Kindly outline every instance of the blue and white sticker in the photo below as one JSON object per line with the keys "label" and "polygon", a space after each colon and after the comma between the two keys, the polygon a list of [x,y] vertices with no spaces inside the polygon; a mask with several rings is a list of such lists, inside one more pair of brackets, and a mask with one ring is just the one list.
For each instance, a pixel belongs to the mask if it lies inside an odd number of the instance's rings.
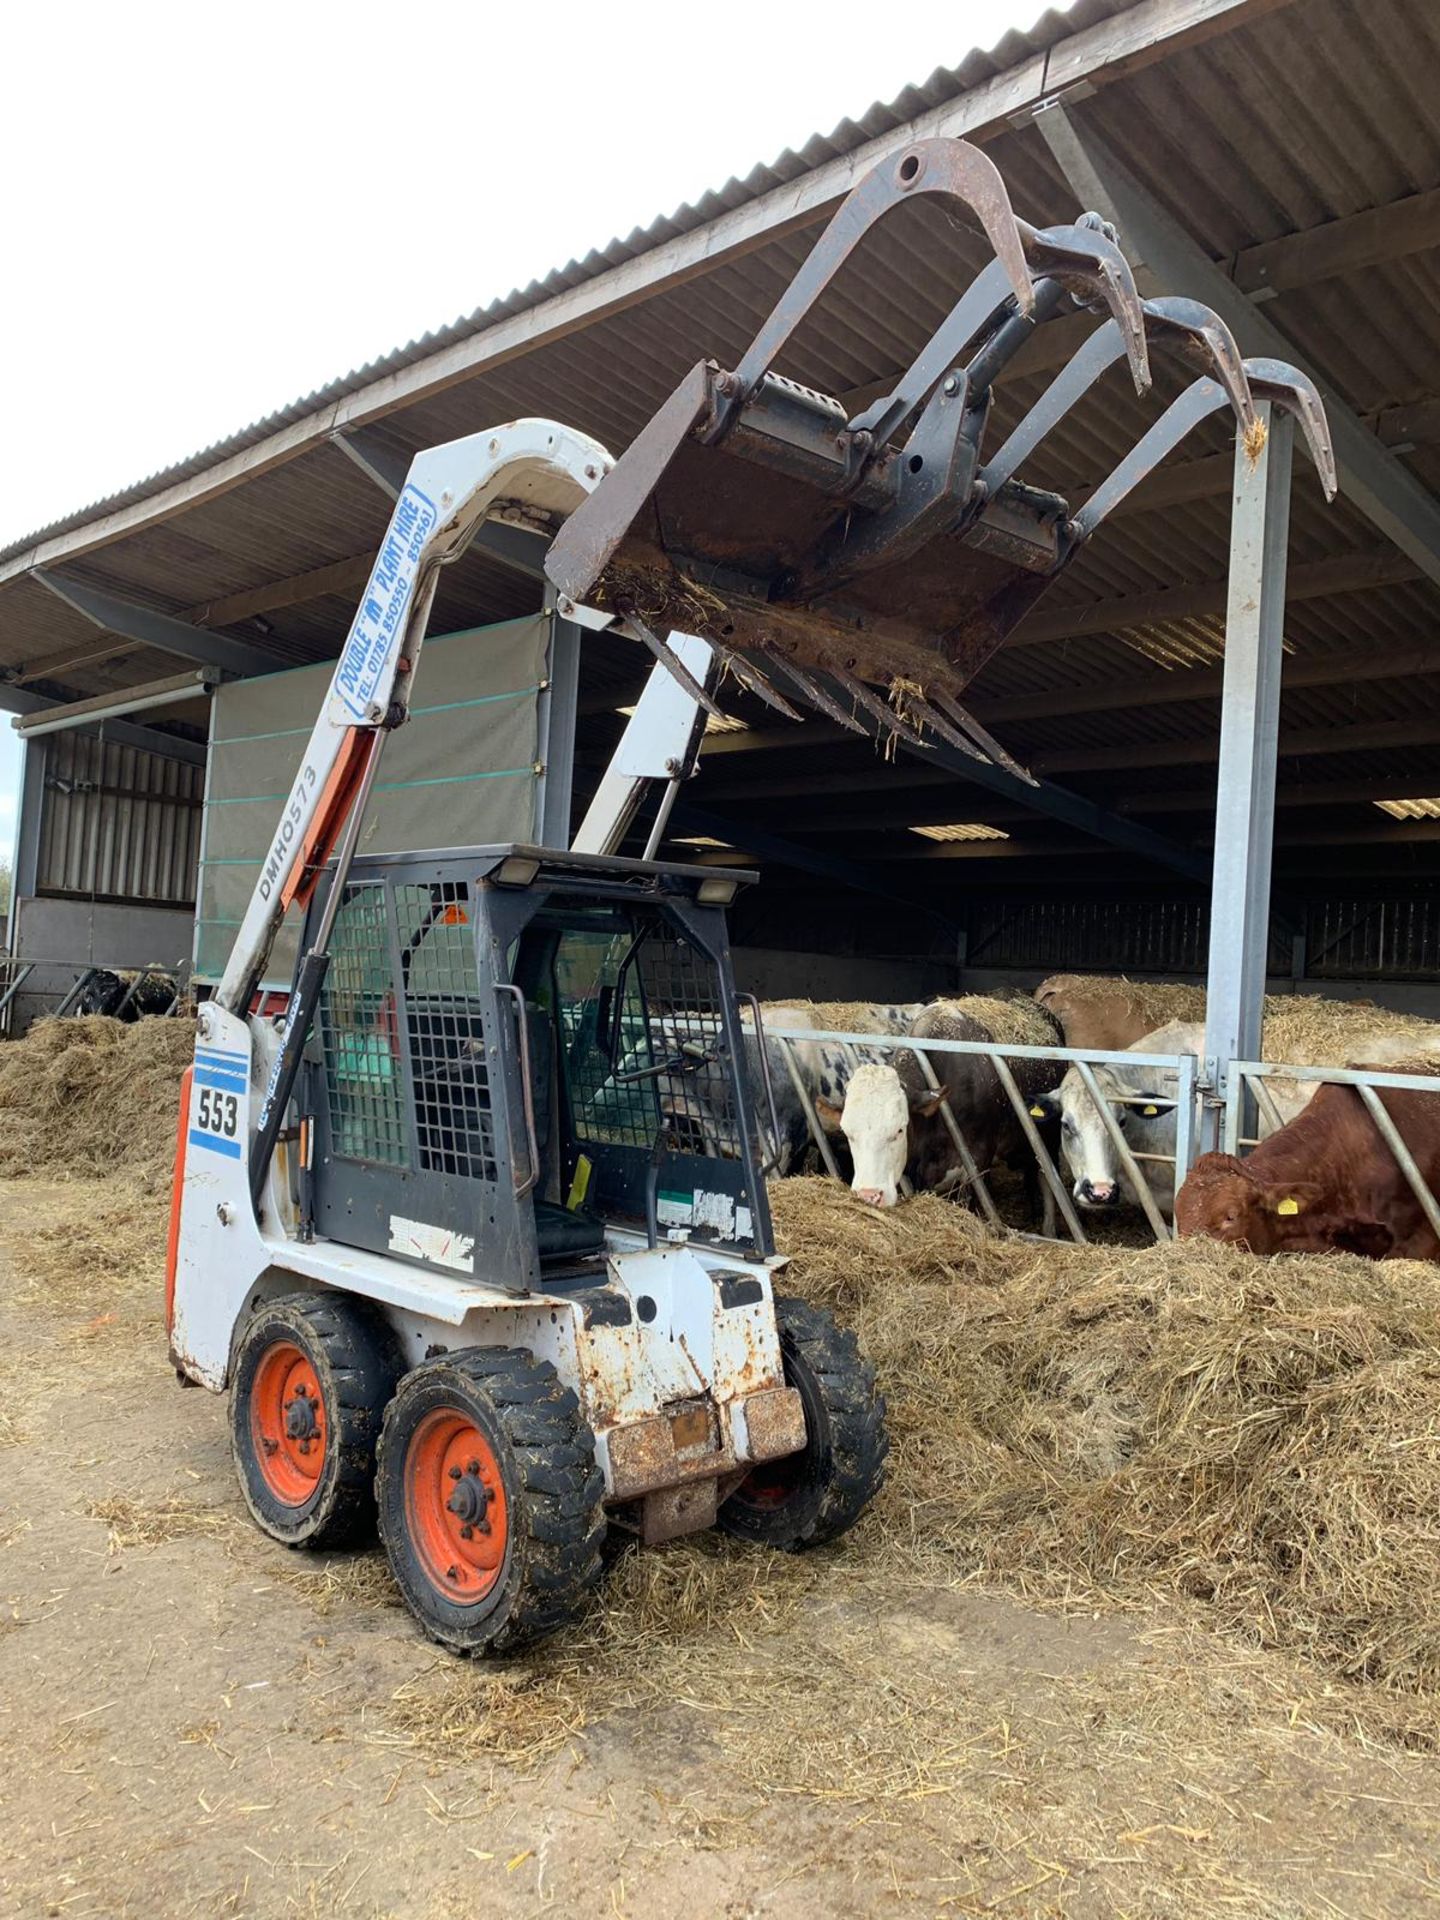
{"label": "blue and white sticker", "polygon": [[344,708],[359,720],[368,720],[384,670],[393,658],[395,637],[402,626],[414,588],[419,561],[425,545],[439,518],[434,503],[415,486],[407,484],[400,496],[340,660],[334,684]]}
{"label": "blue and white sticker", "polygon": [[248,1067],[245,1055],[197,1047],[193,1073],[194,1089],[188,1138],[191,1145],[235,1160],[242,1157],[248,1083]]}

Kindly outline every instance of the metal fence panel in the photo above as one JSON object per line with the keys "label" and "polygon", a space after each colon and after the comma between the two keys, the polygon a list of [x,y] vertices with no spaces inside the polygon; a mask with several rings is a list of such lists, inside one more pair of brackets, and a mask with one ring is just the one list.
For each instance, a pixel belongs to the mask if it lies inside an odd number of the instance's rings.
{"label": "metal fence panel", "polygon": [[1284,1062],[1235,1062],[1231,1065],[1226,1102],[1224,1141],[1226,1151],[1237,1154],[1242,1147],[1253,1147],[1260,1142],[1242,1132],[1246,1092],[1253,1094],[1262,1110],[1269,1104],[1272,1132],[1279,1115],[1265,1090],[1265,1079],[1278,1077],[1303,1082],[1352,1086],[1358,1090],[1370,1116],[1435,1233],[1440,1236],[1440,1201],[1427,1183],[1376,1092],[1380,1088],[1422,1092],[1440,1099],[1440,1076],[1411,1074],[1322,1066],[1296,1066]]}
{"label": "metal fence panel", "polygon": [[[834,1043],[888,1053],[911,1050],[922,1063],[932,1054],[943,1053],[986,1057],[993,1063],[1042,1175],[1049,1186],[1072,1239],[1082,1242],[1087,1238],[1066,1193],[1058,1192],[1054,1164],[1049,1162],[1007,1065],[1017,1060],[1054,1062],[1057,1083],[1071,1064],[1085,1073],[1092,1100],[1098,1091],[1087,1071],[1095,1066],[1141,1068],[1175,1073],[1177,1080],[1176,1150],[1173,1156],[1148,1156],[1171,1161],[1176,1190],[1193,1162],[1199,1065],[1195,1056],[1048,1047],[803,1028],[766,1022],[765,1035],[779,1041],[814,1142],[830,1176],[839,1177],[833,1149],[801,1084],[791,1045],[794,1041]],[[1117,1151],[1142,1199],[1140,1204],[1157,1239],[1169,1239],[1174,1231],[1157,1213],[1140,1169],[1123,1141]],[[994,1222],[996,1215],[980,1169],[970,1177],[984,1212]],[[966,1148],[963,1155],[968,1176],[974,1160]],[[927,1080],[935,1079],[921,1064]]]}

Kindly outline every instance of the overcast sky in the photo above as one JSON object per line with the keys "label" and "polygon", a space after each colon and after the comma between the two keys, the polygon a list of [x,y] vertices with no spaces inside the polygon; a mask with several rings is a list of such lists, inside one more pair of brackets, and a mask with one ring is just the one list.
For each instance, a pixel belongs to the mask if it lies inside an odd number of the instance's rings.
{"label": "overcast sky", "polygon": [[[0,545],[9,542],[200,449],[349,370],[675,208],[763,161],[1040,17],[1040,0],[908,0],[905,6],[726,4],[699,8],[630,0],[598,5],[394,7],[299,0],[224,8],[139,1],[104,7],[82,4],[10,9],[4,34],[10,84],[0,125],[8,262],[0,319],[6,434],[0,473]],[[13,830],[18,754],[12,731],[0,721],[0,849]],[[15,665],[0,621],[0,664]]]}

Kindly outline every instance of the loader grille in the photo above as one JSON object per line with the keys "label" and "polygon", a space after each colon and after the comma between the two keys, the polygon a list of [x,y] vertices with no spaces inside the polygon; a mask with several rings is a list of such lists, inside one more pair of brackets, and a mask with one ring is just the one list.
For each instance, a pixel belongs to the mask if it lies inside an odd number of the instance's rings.
{"label": "loader grille", "polygon": [[331,945],[331,960],[319,1011],[333,1149],[339,1155],[397,1166],[409,1165],[398,1049],[393,950],[384,884],[357,884],[348,888],[336,918]]}
{"label": "loader grille", "polygon": [[494,1181],[497,1176],[489,1070],[478,990],[469,887],[463,882],[397,886],[395,894],[411,1070],[414,1081],[418,1160],[422,1170]]}

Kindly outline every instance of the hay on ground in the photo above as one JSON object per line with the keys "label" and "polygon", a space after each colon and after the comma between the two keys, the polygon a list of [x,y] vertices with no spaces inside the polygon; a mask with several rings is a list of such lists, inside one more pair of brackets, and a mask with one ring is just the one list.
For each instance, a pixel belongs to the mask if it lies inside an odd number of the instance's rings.
{"label": "hay on ground", "polygon": [[1133,1604],[1183,1595],[1242,1641],[1298,1649],[1330,1671],[1408,1693],[1440,1694],[1440,1526],[1440,1290],[1434,1265],[1329,1256],[1255,1257],[1204,1239],[1141,1249],[1051,1247],[989,1238],[976,1222],[932,1199],[917,1200],[882,1220],[834,1182],[804,1179],[771,1189],[780,1243],[794,1253],[784,1285],[835,1307],[875,1362],[889,1397],[894,1469],[878,1515],[893,1546],[1044,1595]]}
{"label": "hay on ground", "polygon": [[104,1016],[40,1020],[21,1040],[0,1046],[0,1175],[100,1174],[120,1166],[152,1171],[169,1167],[174,1145],[180,1075],[192,1057],[195,1033],[186,1020],[151,1017],[128,1023]]}

